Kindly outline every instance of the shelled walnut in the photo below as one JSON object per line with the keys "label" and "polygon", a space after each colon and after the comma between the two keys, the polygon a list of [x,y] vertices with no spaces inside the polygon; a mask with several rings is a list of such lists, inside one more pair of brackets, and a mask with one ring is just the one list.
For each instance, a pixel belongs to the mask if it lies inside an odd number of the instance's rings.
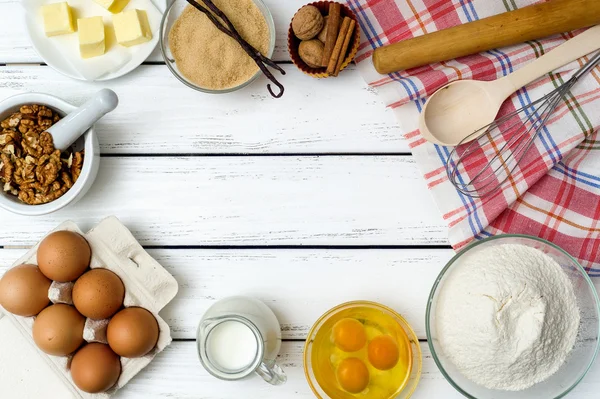
{"label": "shelled walnut", "polygon": [[63,153],[54,148],[52,135],[45,131],[60,119],[59,115],[49,108],[42,105],[31,104],[21,106],[18,112],[11,115],[0,123],[0,180],[3,190],[19,198],[23,202],[30,205],[44,204],[56,200],[67,192],[77,180],[83,166],[83,152]]}

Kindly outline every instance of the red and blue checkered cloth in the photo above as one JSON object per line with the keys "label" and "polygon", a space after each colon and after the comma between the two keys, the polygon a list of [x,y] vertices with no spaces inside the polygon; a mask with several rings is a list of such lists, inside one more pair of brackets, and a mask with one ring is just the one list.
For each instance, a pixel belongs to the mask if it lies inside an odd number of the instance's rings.
{"label": "red and blue checkered cloth", "polygon": [[[434,198],[448,225],[450,242],[457,250],[473,240],[503,233],[518,233],[541,237],[557,244],[579,260],[591,275],[600,276],[600,138],[598,131],[600,124],[600,68],[595,69],[578,83],[560,104],[535,142],[526,159],[498,192],[480,199],[463,196],[448,181],[444,165],[452,148],[430,144],[423,139],[418,129],[418,114],[429,95],[448,82],[458,79],[492,80],[511,73],[580,32],[573,32],[397,73],[382,76],[374,70],[370,57],[374,48],[540,2],[533,0],[346,0],[348,5],[357,15],[363,34],[356,60],[363,76],[370,86],[377,88],[387,106],[393,109]],[[508,112],[529,104],[557,87],[588,61],[590,57],[584,57],[518,91],[504,106],[502,112]],[[465,181],[471,172],[463,168],[458,172]]]}

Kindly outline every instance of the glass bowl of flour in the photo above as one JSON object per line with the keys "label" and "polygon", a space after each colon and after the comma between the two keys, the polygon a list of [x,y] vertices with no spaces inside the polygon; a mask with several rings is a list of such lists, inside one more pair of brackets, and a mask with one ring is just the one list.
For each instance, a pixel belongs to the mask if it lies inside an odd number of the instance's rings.
{"label": "glass bowl of flour", "polygon": [[500,235],[473,243],[457,254],[441,272],[432,289],[427,306],[426,321],[427,338],[434,359],[441,372],[454,388],[468,398],[485,399],[498,399],[561,398],[571,391],[585,376],[595,359],[599,345],[599,300],[595,287],[583,267],[565,251],[549,242],[535,237],[516,235]]}

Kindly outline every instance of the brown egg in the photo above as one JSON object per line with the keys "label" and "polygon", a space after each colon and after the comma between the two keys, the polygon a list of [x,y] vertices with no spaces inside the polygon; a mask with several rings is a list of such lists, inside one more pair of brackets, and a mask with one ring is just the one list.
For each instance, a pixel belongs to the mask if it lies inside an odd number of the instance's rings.
{"label": "brown egg", "polygon": [[159,327],[157,322],[153,315],[145,309],[137,307],[130,307],[122,310],[113,317],[110,321],[107,328],[107,339],[111,349],[121,356],[129,358],[141,357],[151,351],[155,346],[158,340],[159,332]]}
{"label": "brown egg", "polygon": [[120,278],[114,273],[107,269],[94,269],[85,273],[75,282],[73,290],[73,301],[75,306],[80,313],[85,316],[92,319],[104,319],[109,318],[115,314],[121,307],[123,303],[125,292],[124,286]]}
{"label": "brown egg", "polygon": [[100,393],[108,390],[115,385],[119,378],[121,371],[121,365],[119,357],[112,351],[108,345],[97,343],[90,343],[79,350],[73,357],[70,368],[72,378],[77,387],[83,391],[90,393]]}
{"label": "brown egg", "polygon": [[37,257],[38,265],[43,274],[52,280],[60,282],[67,282],[75,280],[83,274],[90,264],[91,254],[91,250],[89,245],[85,239],[79,234],[69,231],[57,231],[47,236],[41,243],[37,252]]}
{"label": "brown egg", "polygon": [[62,304],[55,304],[43,310],[36,318],[33,325],[33,338],[37,346],[43,351],[48,354],[56,356],[65,356],[74,352],[83,342],[83,334],[85,319],[73,306]]}
{"label": "brown egg", "polygon": [[7,271],[0,281],[0,305],[9,312],[21,316],[35,316],[49,304],[48,291],[52,281],[45,277],[37,266],[28,264],[24,264],[15,267]]}

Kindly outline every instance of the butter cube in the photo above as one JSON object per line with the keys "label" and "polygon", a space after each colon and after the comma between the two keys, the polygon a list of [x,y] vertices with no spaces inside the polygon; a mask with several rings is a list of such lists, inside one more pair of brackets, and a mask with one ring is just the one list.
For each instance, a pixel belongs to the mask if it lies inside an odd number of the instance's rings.
{"label": "butter cube", "polygon": [[108,10],[109,11],[113,13],[118,13],[122,11],[129,2],[131,0],[93,0],[97,3]]}
{"label": "butter cube", "polygon": [[137,9],[130,9],[113,16],[113,22],[116,38],[118,43],[126,47],[130,47],[136,45],[152,40],[152,33],[149,24],[148,17],[146,11]]}
{"label": "butter cube", "polygon": [[73,21],[71,9],[67,2],[61,2],[59,3],[55,3],[44,5],[42,7],[42,12],[44,23],[44,29],[47,37],[72,33],[75,31]]}
{"label": "butter cube", "polygon": [[95,16],[97,17],[82,18],[78,20],[79,43],[81,56],[83,58],[89,58],[99,56],[105,54],[105,29],[102,16]]}

